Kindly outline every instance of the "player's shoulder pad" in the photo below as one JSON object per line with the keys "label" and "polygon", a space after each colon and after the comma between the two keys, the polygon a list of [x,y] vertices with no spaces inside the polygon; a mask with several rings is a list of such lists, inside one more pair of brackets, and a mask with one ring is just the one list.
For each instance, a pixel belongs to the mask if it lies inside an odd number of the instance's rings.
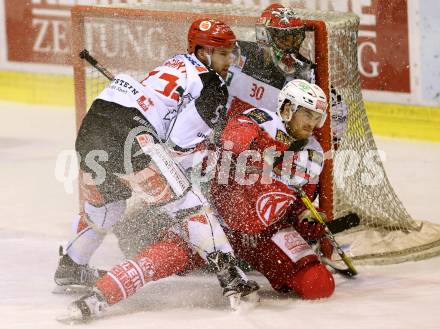
{"label": "player's shoulder pad", "polygon": [[262,109],[257,108],[253,108],[244,112],[244,116],[246,116],[250,118],[258,124],[262,124],[269,121],[272,121],[273,119],[272,115],[268,113],[268,112]]}
{"label": "player's shoulder pad", "polygon": [[165,66],[173,68],[183,73],[186,72],[186,66],[184,56],[180,54],[179,54],[170,58],[163,63],[163,66]]}
{"label": "player's shoulder pad", "polygon": [[194,55],[192,54],[184,54],[180,56],[182,56],[190,63],[191,63],[199,74],[207,72],[209,72],[208,68]]}

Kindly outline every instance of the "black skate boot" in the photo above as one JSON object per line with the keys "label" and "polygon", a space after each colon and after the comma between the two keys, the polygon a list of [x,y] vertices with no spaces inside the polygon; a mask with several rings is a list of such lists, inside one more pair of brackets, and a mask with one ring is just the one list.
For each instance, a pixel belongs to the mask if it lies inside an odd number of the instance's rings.
{"label": "black skate boot", "polygon": [[223,288],[223,296],[228,297],[230,301],[232,309],[236,309],[240,302],[240,298],[253,294],[252,301],[258,301],[257,291],[260,289],[258,283],[252,280],[248,280],[243,272],[240,273],[236,264],[236,259],[231,253],[213,252],[208,255],[208,264],[215,272],[222,288]]}
{"label": "black skate boot", "polygon": [[68,255],[63,253],[63,248],[60,246],[60,258],[58,266],[54,276],[55,283],[59,286],[54,289],[53,293],[66,293],[85,292],[93,287],[97,280],[106,274],[106,271],[93,268],[88,266],[75,263]]}
{"label": "black skate boot", "polygon": [[93,291],[77,300],[73,302],[68,306],[67,313],[57,318],[58,321],[69,325],[74,324],[87,322],[102,315],[106,308],[109,306],[105,299],[102,295],[98,290],[93,290]]}

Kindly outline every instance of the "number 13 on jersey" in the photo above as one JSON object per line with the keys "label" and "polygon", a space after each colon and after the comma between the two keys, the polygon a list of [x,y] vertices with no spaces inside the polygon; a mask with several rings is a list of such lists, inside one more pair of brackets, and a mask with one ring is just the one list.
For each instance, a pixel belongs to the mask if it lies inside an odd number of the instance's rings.
{"label": "number 13 on jersey", "polygon": [[[157,74],[161,71],[151,71],[146,79],[141,82],[143,84],[145,80],[150,79],[149,84],[159,88],[155,89],[156,91],[178,102],[181,96],[181,93],[179,93],[179,88],[182,89],[182,87],[178,86],[177,81],[179,77],[169,73],[163,72],[159,75]],[[152,83],[151,80],[152,77],[156,78],[157,82]],[[165,86],[163,85],[165,81]]]}

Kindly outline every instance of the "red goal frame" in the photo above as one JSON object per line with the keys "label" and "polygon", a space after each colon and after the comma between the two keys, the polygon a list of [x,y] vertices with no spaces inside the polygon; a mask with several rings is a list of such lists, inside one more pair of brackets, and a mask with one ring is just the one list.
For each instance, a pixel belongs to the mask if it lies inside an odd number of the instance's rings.
{"label": "red goal frame", "polygon": [[[87,111],[86,78],[85,62],[79,58],[80,51],[85,48],[85,19],[102,18],[128,20],[135,18],[148,19],[155,19],[159,18],[173,24],[181,22],[190,22],[198,18],[207,16],[219,19],[230,25],[234,30],[234,26],[241,26],[254,27],[258,18],[254,16],[244,16],[224,15],[205,13],[181,12],[148,10],[140,8],[91,6],[77,5],[71,8],[72,62],[74,74],[75,105],[76,113],[76,126],[78,130]],[[316,20],[303,20],[304,24],[308,30],[314,31],[315,61],[317,65],[316,76],[316,82],[325,92],[329,101],[330,98],[328,47],[327,29],[324,21]],[[329,219],[333,219],[333,163],[331,157],[326,157],[323,171],[320,177],[319,206],[326,214]],[[332,149],[332,143],[330,123],[330,119],[327,119],[322,128],[317,131],[316,135],[326,154],[330,153]],[[330,105],[327,109],[328,117],[330,117]]]}

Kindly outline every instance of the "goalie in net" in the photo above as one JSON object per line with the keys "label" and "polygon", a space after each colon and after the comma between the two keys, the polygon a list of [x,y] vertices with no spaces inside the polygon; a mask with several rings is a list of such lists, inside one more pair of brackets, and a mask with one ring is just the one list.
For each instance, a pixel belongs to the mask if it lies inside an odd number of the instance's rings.
{"label": "goalie in net", "polygon": [[[241,59],[239,65],[230,66],[230,73],[227,81],[229,85],[230,103],[228,114],[232,117],[252,107],[262,107],[272,111],[276,109],[276,99],[281,88],[289,81],[295,79],[302,79],[312,83],[316,83],[315,78],[316,65],[308,58],[301,54],[300,50],[306,37],[306,27],[296,14],[294,10],[277,3],[273,3],[262,12],[256,26],[256,42],[238,41],[241,52]],[[332,105],[332,127],[334,143],[338,142],[345,130],[347,117],[347,107],[342,101],[341,97],[333,89],[331,93]]]}

